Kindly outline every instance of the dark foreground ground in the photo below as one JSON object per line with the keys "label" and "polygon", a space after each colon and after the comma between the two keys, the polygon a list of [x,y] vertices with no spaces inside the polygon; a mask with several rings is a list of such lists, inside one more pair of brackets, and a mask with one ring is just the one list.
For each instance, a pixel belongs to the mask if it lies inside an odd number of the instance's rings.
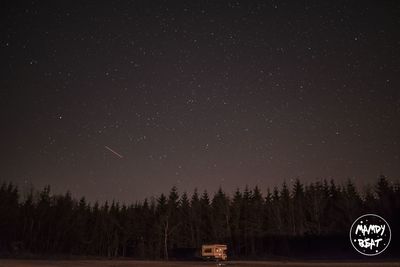
{"label": "dark foreground ground", "polygon": [[[141,267],[139,266],[148,267],[181,267],[185,266],[190,267],[219,266],[214,262],[187,262],[179,261],[181,262],[141,261],[127,261],[129,260],[121,261],[79,260],[63,261],[41,260],[0,260],[0,267],[28,267],[32,266],[51,267],[70,267],[74,266],[81,267]],[[229,261],[221,264],[220,266],[233,266],[251,267],[249,266],[264,267],[280,266],[289,267],[302,267],[308,266],[315,267],[319,266],[332,267],[336,266],[341,267],[349,266],[352,267],[377,266],[389,267],[396,266],[400,266],[400,261],[386,262],[346,262],[342,261],[340,262],[318,261],[297,261],[299,262],[292,261],[288,262],[282,261]]]}

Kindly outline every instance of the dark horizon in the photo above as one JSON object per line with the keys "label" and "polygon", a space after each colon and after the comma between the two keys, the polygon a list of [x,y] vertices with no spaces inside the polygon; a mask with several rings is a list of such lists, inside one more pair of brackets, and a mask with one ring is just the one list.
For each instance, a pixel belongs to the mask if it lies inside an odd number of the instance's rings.
{"label": "dark horizon", "polygon": [[298,178],[308,183],[321,178],[343,181],[350,177],[360,188],[373,181],[381,174],[396,180],[400,178],[400,34],[399,5],[395,2],[325,2],[255,1],[199,2],[175,3],[152,1],[120,1],[116,3],[46,3],[37,0],[22,4],[9,2],[3,5],[0,28],[4,34],[0,46],[2,57],[0,64],[3,74],[0,81],[1,163],[0,179],[22,186],[32,184],[39,188],[49,184],[56,193],[69,190],[75,194],[100,201],[115,198],[128,203],[165,192],[175,185],[181,190],[190,192],[194,188],[212,190],[220,185],[227,191],[258,185],[263,191]]}
{"label": "dark horizon", "polygon": [[187,248],[200,248],[202,244],[227,244],[229,260],[295,259],[344,260],[365,259],[353,249],[349,241],[349,230],[357,218],[364,214],[378,214],[384,219],[388,229],[385,236],[378,236],[387,239],[387,248],[377,259],[398,259],[400,207],[400,184],[393,185],[382,175],[374,184],[372,189],[363,199],[359,190],[351,182],[341,187],[332,182],[327,184],[317,184],[306,186],[298,179],[292,189],[284,185],[274,189],[266,196],[256,188],[237,191],[230,197],[221,188],[215,193],[198,192],[192,195],[180,194],[176,188],[151,200],[125,205],[117,202],[95,203],[91,204],[83,199],[75,199],[68,195],[52,195],[50,189],[46,188],[22,200],[16,186],[0,184],[0,213],[3,219],[0,225],[0,257],[27,258],[40,258],[99,257],[104,259],[125,258],[148,260],[193,260],[200,257]]}
{"label": "dark horizon", "polygon": [[34,197],[39,197],[39,194],[46,188],[50,188],[50,195],[53,197],[63,196],[68,194],[77,201],[84,198],[87,203],[91,205],[97,203],[102,205],[106,202],[109,203],[118,203],[121,205],[126,205],[143,204],[144,201],[150,202],[155,201],[162,195],[167,196],[170,191],[175,188],[179,195],[185,194],[191,198],[196,191],[200,195],[205,192],[210,195],[214,195],[221,189],[227,197],[232,198],[237,191],[245,191],[247,187],[248,191],[253,191],[256,187],[264,197],[273,192],[275,188],[280,189],[285,184],[290,192],[292,194],[297,181],[299,181],[306,187],[318,185],[325,186],[325,182],[329,187],[332,182],[340,189],[344,189],[349,183],[353,185],[359,193],[359,195],[363,200],[367,194],[376,190],[375,186],[381,177],[385,177],[389,185],[395,188],[400,186],[400,179],[392,179],[382,174],[381,174],[371,183],[363,183],[361,186],[356,184],[356,182],[350,178],[340,181],[333,179],[328,180],[323,178],[308,181],[306,178],[306,182],[300,178],[292,179],[288,182],[282,179],[282,183],[270,187],[262,188],[258,185],[251,185],[245,184],[241,186],[238,186],[232,190],[228,190],[222,185],[212,188],[202,188],[194,187],[188,190],[183,190],[176,185],[173,185],[165,191],[160,192],[156,192],[141,199],[139,199],[133,196],[131,200],[122,200],[115,196],[109,199],[93,199],[84,195],[80,195],[73,191],[67,188],[62,191],[55,189],[51,184],[47,184],[41,187],[36,186],[33,184],[24,184],[22,185],[5,180],[0,180],[0,185],[10,185],[17,186],[21,197],[20,201],[24,201],[32,192]]}

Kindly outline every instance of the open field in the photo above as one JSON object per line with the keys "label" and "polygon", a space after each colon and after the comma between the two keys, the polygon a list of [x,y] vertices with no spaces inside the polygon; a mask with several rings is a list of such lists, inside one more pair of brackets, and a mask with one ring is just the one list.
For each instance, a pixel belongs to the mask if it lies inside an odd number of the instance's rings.
{"label": "open field", "polygon": [[[49,260],[0,260],[0,267],[32,267],[38,266],[45,267],[71,267],[75,266],[80,267],[156,267],[194,267],[219,266],[213,262],[187,262],[181,261],[177,262],[147,261],[132,261],[124,260],[126,261],[88,260],[54,261]],[[294,267],[303,267],[307,266],[316,267],[336,267],[334,266],[343,267],[347,266],[354,267],[362,267],[375,266],[392,267],[396,266],[400,267],[400,261],[390,262],[339,262],[317,261],[301,261],[297,262],[273,261],[229,261],[222,264],[222,266],[239,266],[248,267],[252,266],[261,267],[271,267],[275,266]]]}

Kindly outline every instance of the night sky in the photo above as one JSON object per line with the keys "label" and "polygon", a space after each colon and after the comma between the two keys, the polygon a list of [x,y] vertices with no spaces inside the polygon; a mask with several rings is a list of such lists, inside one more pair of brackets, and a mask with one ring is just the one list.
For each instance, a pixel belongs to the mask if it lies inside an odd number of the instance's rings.
{"label": "night sky", "polygon": [[351,177],[360,186],[374,182],[380,173],[396,180],[400,175],[400,6],[397,1],[317,1],[305,3],[297,1],[107,1],[33,1],[23,6],[1,3],[1,87],[0,91],[1,121],[1,163],[0,180],[40,189],[48,183],[54,192],[64,193],[69,189],[76,197],[85,196],[91,201],[119,200],[129,202],[168,192],[174,184],[180,192],[206,189],[212,194],[220,186],[231,194],[235,189],[258,185],[262,191],[286,181],[290,185],[296,177],[307,183],[323,178],[334,179],[340,183]]}

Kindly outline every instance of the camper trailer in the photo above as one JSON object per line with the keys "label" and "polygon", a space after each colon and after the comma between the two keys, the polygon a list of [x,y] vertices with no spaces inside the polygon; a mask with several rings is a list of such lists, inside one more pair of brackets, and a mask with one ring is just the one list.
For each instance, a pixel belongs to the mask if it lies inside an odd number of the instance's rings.
{"label": "camper trailer", "polygon": [[212,244],[208,245],[202,245],[201,254],[204,259],[223,260],[227,260],[227,245],[221,244]]}

